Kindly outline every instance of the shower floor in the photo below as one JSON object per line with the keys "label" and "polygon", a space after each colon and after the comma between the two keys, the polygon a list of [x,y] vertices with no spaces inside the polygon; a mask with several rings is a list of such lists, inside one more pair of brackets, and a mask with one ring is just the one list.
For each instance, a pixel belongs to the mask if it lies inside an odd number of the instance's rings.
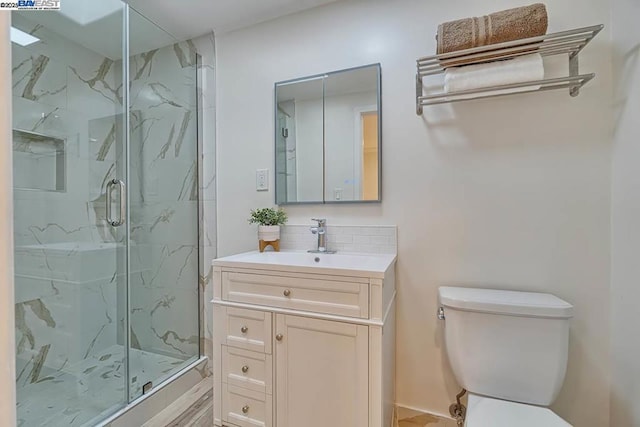
{"label": "shower floor", "polygon": [[[124,356],[124,346],[114,345],[104,350],[97,355],[45,377],[36,382],[17,388],[18,427],[92,426],[122,406],[126,400],[124,379],[125,375]],[[130,353],[131,361],[131,395],[136,397],[142,394],[142,386],[149,381],[157,382],[180,369],[184,365],[185,360],[159,354],[132,349]]]}

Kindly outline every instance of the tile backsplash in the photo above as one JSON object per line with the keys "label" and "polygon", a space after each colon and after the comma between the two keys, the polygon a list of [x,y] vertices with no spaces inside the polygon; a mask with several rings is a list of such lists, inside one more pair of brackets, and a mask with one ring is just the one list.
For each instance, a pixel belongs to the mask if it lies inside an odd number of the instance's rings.
{"label": "tile backsplash", "polygon": [[[397,253],[397,226],[351,226],[327,225],[327,249],[348,252],[377,253]],[[306,225],[287,225],[282,227],[281,234],[281,248],[285,250],[308,250],[317,248],[317,235],[313,235],[310,231],[311,224]]]}

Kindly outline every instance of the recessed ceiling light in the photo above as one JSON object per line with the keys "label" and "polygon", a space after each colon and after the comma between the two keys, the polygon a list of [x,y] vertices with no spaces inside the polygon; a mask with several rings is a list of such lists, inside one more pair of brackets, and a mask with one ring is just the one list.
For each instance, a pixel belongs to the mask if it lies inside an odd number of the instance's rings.
{"label": "recessed ceiling light", "polygon": [[10,32],[10,37],[11,41],[18,44],[22,46],[27,46],[40,41],[40,39],[14,27],[11,27]]}

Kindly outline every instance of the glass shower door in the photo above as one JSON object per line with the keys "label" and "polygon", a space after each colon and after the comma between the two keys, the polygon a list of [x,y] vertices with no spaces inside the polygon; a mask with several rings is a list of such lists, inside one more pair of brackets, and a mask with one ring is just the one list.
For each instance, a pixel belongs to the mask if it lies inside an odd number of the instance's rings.
{"label": "glass shower door", "polygon": [[129,118],[130,122],[129,143],[131,176],[129,182],[131,268],[129,278],[130,298],[130,400],[139,397],[199,357],[199,296],[198,215],[197,54],[192,41],[180,42],[130,7],[129,58]]}
{"label": "glass shower door", "polygon": [[61,11],[12,12],[15,37],[13,44],[13,120],[16,349],[18,412],[19,426],[94,426],[199,358],[200,350],[198,283],[199,278],[198,129],[197,53],[192,42],[179,42],[119,0],[102,0],[98,2],[61,2]]}
{"label": "glass shower door", "polygon": [[129,323],[126,307],[128,230],[126,226],[126,199],[121,184],[127,182],[127,157],[123,101],[123,36],[126,10],[121,1],[103,0],[100,8],[90,8],[90,2],[62,2],[60,12],[12,12],[13,31],[31,36],[13,38],[13,123],[16,345],[18,416],[20,426],[72,426],[93,425],[127,403],[127,341],[125,325]]}

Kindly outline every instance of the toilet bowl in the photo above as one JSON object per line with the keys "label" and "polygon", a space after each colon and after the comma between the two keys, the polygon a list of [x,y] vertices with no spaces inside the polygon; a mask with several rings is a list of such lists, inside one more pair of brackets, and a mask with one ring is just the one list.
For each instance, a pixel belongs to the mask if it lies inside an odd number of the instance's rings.
{"label": "toilet bowl", "polygon": [[445,339],[447,355],[454,374],[459,384],[469,392],[468,405],[465,421],[465,427],[566,427],[571,425],[547,408],[556,398],[564,381],[568,356],[569,321],[573,313],[572,305],[550,294],[470,288],[441,287],[439,291],[440,313],[445,325]]}
{"label": "toilet bowl", "polygon": [[466,416],[465,427],[571,427],[571,424],[568,423],[548,408],[496,399],[473,394],[469,392]]}

